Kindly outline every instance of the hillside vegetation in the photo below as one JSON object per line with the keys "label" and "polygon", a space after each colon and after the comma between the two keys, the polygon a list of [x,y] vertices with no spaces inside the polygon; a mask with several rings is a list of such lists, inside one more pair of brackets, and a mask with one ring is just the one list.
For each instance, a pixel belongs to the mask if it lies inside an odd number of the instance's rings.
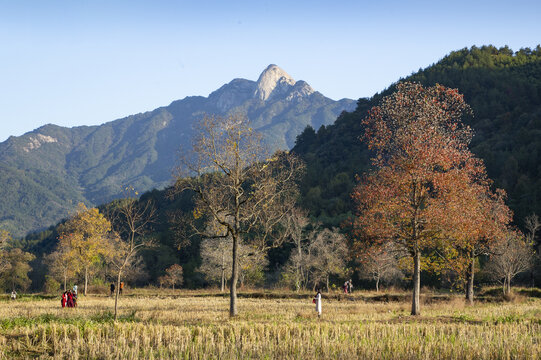
{"label": "hillside vegetation", "polygon": [[[541,213],[541,46],[533,50],[525,49],[515,52],[506,47],[498,49],[490,46],[480,48],[474,47],[453,52],[437,63],[404,79],[408,81],[416,81],[426,86],[438,84],[457,89],[464,95],[466,102],[473,108],[474,116],[464,120],[473,128],[475,134],[471,146],[472,151],[485,162],[489,177],[494,180],[495,186],[505,189],[509,195],[508,204],[515,214],[515,223],[520,227],[525,216],[533,212]],[[342,114],[333,125],[319,128],[317,132],[308,127],[299,137],[293,151],[306,160],[307,174],[303,181],[301,203],[317,220],[329,225],[339,225],[352,214],[351,192],[356,182],[355,176],[368,170],[370,154],[358,137],[362,134],[361,121],[371,107],[376,105],[382,97],[394,91],[395,85],[369,99],[360,99],[354,112]]]}

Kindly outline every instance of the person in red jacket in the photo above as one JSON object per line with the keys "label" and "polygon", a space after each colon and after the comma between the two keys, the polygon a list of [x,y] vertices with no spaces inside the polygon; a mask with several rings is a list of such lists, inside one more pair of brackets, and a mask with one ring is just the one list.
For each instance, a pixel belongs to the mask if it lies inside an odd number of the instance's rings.
{"label": "person in red jacket", "polygon": [[67,293],[67,307],[74,307],[73,295],[70,289]]}
{"label": "person in red jacket", "polygon": [[66,291],[62,293],[61,298],[61,303],[63,309],[66,305],[67,299],[67,293]]}

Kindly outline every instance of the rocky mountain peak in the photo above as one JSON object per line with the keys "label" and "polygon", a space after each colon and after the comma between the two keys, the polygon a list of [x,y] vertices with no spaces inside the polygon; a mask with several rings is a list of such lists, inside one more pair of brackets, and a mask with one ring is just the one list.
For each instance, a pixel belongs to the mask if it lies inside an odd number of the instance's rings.
{"label": "rocky mountain peak", "polygon": [[257,98],[264,101],[268,99],[273,91],[278,87],[282,89],[291,86],[295,85],[295,81],[292,77],[279,67],[277,65],[271,64],[263,71],[258,80],[256,89],[254,95]]}

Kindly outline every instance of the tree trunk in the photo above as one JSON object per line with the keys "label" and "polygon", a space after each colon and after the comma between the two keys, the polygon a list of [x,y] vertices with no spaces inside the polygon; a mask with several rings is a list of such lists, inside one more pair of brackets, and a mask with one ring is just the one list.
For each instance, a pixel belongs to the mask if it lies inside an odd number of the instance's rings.
{"label": "tree trunk", "polygon": [[296,272],[296,291],[299,292],[301,287],[302,266],[302,251],[300,239],[297,239],[297,244],[298,262]]}
{"label": "tree trunk", "polygon": [[474,252],[472,249],[470,256],[470,263],[467,272],[467,279],[466,294],[466,299],[470,306],[474,304],[474,283],[475,265],[475,261]]}
{"label": "tree trunk", "polygon": [[84,289],[84,293],[85,297],[87,295],[88,281],[88,266],[86,266],[85,269],[85,280]]}
{"label": "tree trunk", "polygon": [[225,252],[222,252],[222,256],[221,281],[221,292],[224,292],[226,279],[225,278]]}
{"label": "tree trunk", "polygon": [[221,292],[224,292],[225,282],[225,270],[222,266],[221,279]]}
{"label": "tree trunk", "polygon": [[67,289],[67,277],[65,273],[64,276],[64,293]]}
{"label": "tree trunk", "polygon": [[117,283],[115,295],[115,301],[114,318],[115,323],[117,320],[117,308],[119,293],[120,289],[121,271],[122,270],[119,270],[117,278]]}
{"label": "tree trunk", "polygon": [[380,280],[379,275],[376,279],[376,292],[379,293],[379,282]]}
{"label": "tree trunk", "polygon": [[411,315],[420,315],[420,251],[416,249],[414,257],[413,285],[412,308]]}
{"label": "tree trunk", "polygon": [[230,287],[230,317],[234,317],[238,314],[237,307],[237,293],[238,271],[238,266],[237,262],[238,252],[238,234],[232,234],[233,242],[232,265],[232,273]]}
{"label": "tree trunk", "polygon": [[327,273],[326,280],[326,284],[327,292],[330,292],[329,283],[329,276]]}

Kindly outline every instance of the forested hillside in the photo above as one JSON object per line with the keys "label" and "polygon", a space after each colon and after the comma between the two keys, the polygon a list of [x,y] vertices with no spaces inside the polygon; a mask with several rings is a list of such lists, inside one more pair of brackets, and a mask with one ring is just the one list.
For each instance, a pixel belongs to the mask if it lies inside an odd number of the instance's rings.
{"label": "forested hillside", "polygon": [[[524,217],[532,212],[541,213],[541,47],[537,46],[536,50],[525,49],[515,52],[506,47],[498,49],[490,46],[480,48],[474,47],[453,52],[437,63],[402,80],[419,82],[426,86],[438,83],[451,88],[457,88],[464,96],[466,102],[471,105],[475,116],[464,120],[473,128],[475,135],[471,145],[473,152],[485,161],[489,177],[494,180],[496,186],[505,189],[509,195],[508,204],[515,213],[514,222],[521,227]],[[377,104],[382,97],[394,91],[394,85],[369,99],[360,99],[355,112],[342,114],[333,125],[322,127],[317,131],[308,127],[298,138],[293,151],[302,156],[307,164],[307,175],[302,184],[301,202],[316,219],[326,224],[338,225],[352,213],[351,191],[356,181],[354,175],[363,173],[369,166],[369,152],[359,139],[362,132],[361,121],[371,107]]]}

